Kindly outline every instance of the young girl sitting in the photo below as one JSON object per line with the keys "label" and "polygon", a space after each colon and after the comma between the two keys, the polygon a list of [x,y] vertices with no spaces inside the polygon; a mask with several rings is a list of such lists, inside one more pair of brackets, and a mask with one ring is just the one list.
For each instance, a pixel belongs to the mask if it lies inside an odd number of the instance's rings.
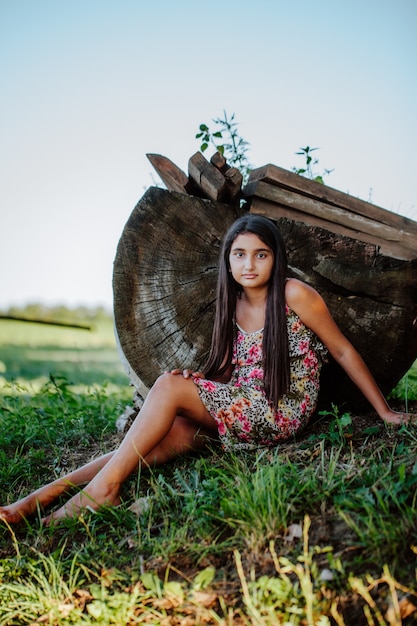
{"label": "young girl sitting", "polygon": [[344,369],[384,422],[399,424],[410,419],[409,415],[393,411],[388,405],[362,358],[339,330],[321,296],[311,287],[296,279],[287,277],[286,251],[279,231],[273,222],[263,217],[248,214],[238,219],[225,235],[219,266],[216,310],[210,355],[202,373],[174,370],[159,377],[148,394],[140,412],[117,450],[109,453],[46,485],[14,503],[0,508],[0,517],[12,525],[45,507],[75,486],[86,485],[61,507],[43,519],[45,523],[68,516],[76,516],[84,509],[96,510],[103,505],[119,505],[121,485],[142,463],[148,465],[164,463],[181,454],[202,448],[208,439],[218,437],[225,449],[247,449],[263,446],[275,446],[305,428],[316,407],[322,361],[327,350]]}

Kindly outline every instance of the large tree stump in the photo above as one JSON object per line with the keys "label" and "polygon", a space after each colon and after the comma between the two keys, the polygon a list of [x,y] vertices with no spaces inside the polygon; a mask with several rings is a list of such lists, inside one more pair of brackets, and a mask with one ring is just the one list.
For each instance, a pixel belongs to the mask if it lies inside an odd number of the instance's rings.
{"label": "large tree stump", "polygon": [[144,393],[163,371],[179,367],[200,368],[207,356],[210,343],[216,294],[217,266],[223,235],[239,213],[241,209],[208,200],[151,187],[135,207],[123,231],[116,253],[113,277],[115,328],[125,366],[133,383]]}
{"label": "large tree stump", "polygon": [[[218,258],[222,239],[229,226],[242,210],[233,206],[154,188],[146,192],[133,211],[122,233],[115,258],[113,281],[115,326],[123,360],[132,381],[143,395],[161,372],[177,367],[200,368],[206,357],[210,342],[213,319]],[[365,359],[384,393],[388,393],[409,369],[417,355],[416,303],[417,299],[417,261],[405,261],[383,256],[378,251],[377,246],[286,218],[277,219],[288,250],[290,274],[311,284],[322,294],[338,324]],[[362,396],[338,366],[332,361],[324,368],[321,399],[321,406],[344,405],[355,408],[366,406]]]}

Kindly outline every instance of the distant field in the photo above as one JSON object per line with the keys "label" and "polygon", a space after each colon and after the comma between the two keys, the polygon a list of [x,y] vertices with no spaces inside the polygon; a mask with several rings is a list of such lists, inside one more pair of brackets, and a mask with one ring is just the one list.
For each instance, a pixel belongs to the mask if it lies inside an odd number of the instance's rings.
{"label": "distant field", "polygon": [[0,320],[0,382],[24,381],[36,386],[43,384],[51,375],[65,377],[72,383],[85,385],[111,383],[118,385],[128,385],[129,382],[121,364],[116,347],[112,319],[110,318],[86,323],[91,326],[91,330],[85,330],[6,320]]}

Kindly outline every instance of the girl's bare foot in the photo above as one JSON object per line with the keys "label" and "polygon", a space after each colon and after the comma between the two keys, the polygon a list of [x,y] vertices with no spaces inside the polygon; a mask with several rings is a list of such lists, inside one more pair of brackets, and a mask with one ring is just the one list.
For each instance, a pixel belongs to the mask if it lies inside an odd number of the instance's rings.
{"label": "girl's bare foot", "polygon": [[46,517],[42,519],[43,524],[47,525],[65,518],[74,518],[78,516],[85,510],[96,512],[102,506],[117,506],[121,503],[119,493],[120,489],[120,485],[116,484],[112,486],[106,486],[103,491],[99,485],[94,485],[94,479],[86,488],[76,494],[61,507]]}
{"label": "girl's bare foot", "polygon": [[21,522],[25,519],[32,516],[38,510],[39,502],[33,493],[30,495],[17,501],[12,504],[0,507],[0,521],[2,520],[9,524],[17,524]]}

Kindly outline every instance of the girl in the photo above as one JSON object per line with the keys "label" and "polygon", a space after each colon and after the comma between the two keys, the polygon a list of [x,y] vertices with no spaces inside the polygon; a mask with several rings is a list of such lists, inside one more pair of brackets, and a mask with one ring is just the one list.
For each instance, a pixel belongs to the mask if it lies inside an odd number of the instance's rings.
{"label": "girl", "polygon": [[226,234],[220,258],[216,311],[210,355],[203,373],[175,370],[159,377],[148,394],[141,410],[119,448],[44,486],[15,503],[0,508],[0,517],[12,525],[45,507],[75,486],[86,485],[61,507],[44,519],[45,523],[68,516],[77,516],[84,509],[96,510],[103,505],[119,505],[121,485],[140,464],[162,464],[187,451],[203,448],[208,438],[218,437],[226,449],[273,446],[304,428],[315,409],[318,394],[321,364],[327,350],[344,369],[385,422],[398,424],[409,419],[409,415],[395,412],[389,407],[363,360],[338,328],[319,294],[307,284],[287,276],[287,263],[284,243],[277,227],[269,219],[249,214],[238,219]]}

